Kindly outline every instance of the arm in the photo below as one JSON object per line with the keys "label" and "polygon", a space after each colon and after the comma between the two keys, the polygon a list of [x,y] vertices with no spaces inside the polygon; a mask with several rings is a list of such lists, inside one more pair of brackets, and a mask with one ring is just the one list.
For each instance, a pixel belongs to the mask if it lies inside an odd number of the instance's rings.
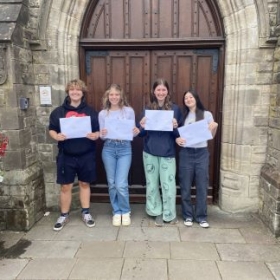
{"label": "arm", "polygon": [[49,130],[49,134],[51,137],[52,138],[57,141],[62,141],[66,140],[66,136],[64,134],[56,132],[55,130]]}
{"label": "arm", "polygon": [[97,140],[99,137],[99,129],[98,116],[96,111],[91,108],[90,114],[91,120],[91,122],[92,132],[87,134],[86,138],[90,139],[91,140]]}
{"label": "arm", "polygon": [[105,127],[105,111],[103,110],[99,112],[98,117],[99,125],[100,133],[100,137],[103,141],[104,140],[107,134],[107,129]]}
{"label": "arm", "polygon": [[213,139],[215,136],[217,131],[218,125],[219,124],[214,121],[212,113],[208,111],[205,111],[205,118],[207,119],[208,123],[208,127],[211,132]]}
{"label": "arm", "polygon": [[211,132],[213,139],[215,136],[217,131],[218,125],[219,124],[213,121],[209,124],[209,128]]}

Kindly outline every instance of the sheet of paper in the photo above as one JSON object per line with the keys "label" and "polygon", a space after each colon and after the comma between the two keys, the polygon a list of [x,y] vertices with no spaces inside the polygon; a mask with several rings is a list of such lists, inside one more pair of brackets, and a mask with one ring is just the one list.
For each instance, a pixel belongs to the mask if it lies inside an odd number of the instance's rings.
{"label": "sheet of paper", "polygon": [[206,120],[201,120],[188,125],[183,126],[179,128],[178,129],[179,133],[182,138],[186,139],[186,143],[183,147],[190,146],[191,146],[198,143],[212,139],[213,139],[212,135],[208,127],[208,124]]}
{"label": "sheet of paper", "polygon": [[135,125],[135,121],[134,120],[122,119],[115,119],[105,118],[105,127],[107,130],[107,134],[105,138],[108,139],[128,140],[132,141],[133,137],[133,129]]}
{"label": "sheet of paper", "polygon": [[67,138],[67,139],[78,138],[86,137],[87,134],[92,132],[90,116],[87,116],[83,117],[74,117],[64,118],[60,118],[60,123],[61,133],[65,134]]}
{"label": "sheet of paper", "polygon": [[145,110],[145,115],[146,119],[145,126],[145,130],[164,131],[173,131],[173,122],[172,122],[174,115],[174,111],[172,110]]}

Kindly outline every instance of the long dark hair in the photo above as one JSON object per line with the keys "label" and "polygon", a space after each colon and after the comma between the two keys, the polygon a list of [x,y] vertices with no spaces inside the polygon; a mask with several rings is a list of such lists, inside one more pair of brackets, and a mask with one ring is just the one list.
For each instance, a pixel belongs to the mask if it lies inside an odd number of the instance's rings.
{"label": "long dark hair", "polygon": [[184,120],[186,119],[190,111],[188,107],[188,106],[185,105],[185,97],[187,93],[189,93],[195,98],[196,102],[196,108],[195,113],[196,117],[195,121],[198,121],[204,119],[204,114],[205,108],[202,103],[199,97],[199,96],[195,90],[191,89],[186,91],[185,91],[183,95],[183,104],[185,112],[184,115]]}
{"label": "long dark hair", "polygon": [[168,93],[164,101],[163,109],[167,110],[171,110],[172,106],[171,97],[171,95],[168,82],[164,79],[162,78],[158,78],[154,83],[152,87],[152,91],[150,95],[150,102],[148,106],[151,109],[156,110],[160,108],[158,101],[154,93],[155,90],[157,86],[162,85],[167,88]]}

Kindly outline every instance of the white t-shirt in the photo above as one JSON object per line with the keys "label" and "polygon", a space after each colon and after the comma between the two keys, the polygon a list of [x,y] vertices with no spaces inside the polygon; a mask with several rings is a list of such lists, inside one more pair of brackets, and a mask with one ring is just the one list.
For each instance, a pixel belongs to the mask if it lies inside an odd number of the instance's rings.
{"label": "white t-shirt", "polygon": [[[191,112],[190,111],[184,123],[184,125],[187,125],[195,122],[195,113]],[[186,147],[193,148],[200,148],[207,147],[207,141],[205,141],[192,145],[188,145],[188,143],[186,143]],[[204,119],[206,119],[208,123],[208,124],[215,120],[213,118],[213,117],[211,112],[207,111],[204,111]]]}
{"label": "white t-shirt", "polygon": [[[135,114],[133,108],[125,106],[123,108],[118,110],[112,111],[104,110],[100,111],[98,116],[99,124],[99,128],[101,131],[104,127],[105,129],[105,118],[118,119],[123,119],[134,120],[135,122]],[[101,139],[104,139],[102,136]]]}

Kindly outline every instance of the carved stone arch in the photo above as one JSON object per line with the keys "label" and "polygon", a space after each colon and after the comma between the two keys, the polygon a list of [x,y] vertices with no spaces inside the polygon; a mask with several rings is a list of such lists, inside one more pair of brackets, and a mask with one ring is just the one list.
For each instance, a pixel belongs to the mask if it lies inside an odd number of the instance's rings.
{"label": "carved stone arch", "polygon": [[[47,23],[44,23],[46,28],[46,34],[41,34],[42,37],[45,38],[48,50],[50,50],[57,59],[58,69],[58,83],[57,87],[64,87],[65,83],[71,79],[80,77],[78,49],[78,42],[80,35],[80,29],[85,12],[90,1],[88,0],[79,1],[67,0],[62,0],[60,1],[52,1],[51,5],[47,6],[47,11],[49,14]],[[47,30],[55,30],[55,33],[48,33]]]}
{"label": "carved stone arch", "polygon": [[[266,14],[264,10],[264,4],[257,0],[249,4],[238,0],[217,0],[224,21],[226,37],[225,71],[223,113],[222,157],[220,175],[220,206],[224,209],[232,212],[237,211],[257,211],[259,200],[259,179],[261,167],[265,161],[266,155],[265,149],[260,153],[256,152],[262,147],[266,147],[267,143],[267,127],[257,126],[257,118],[261,116],[263,119],[268,118],[269,106],[268,94],[263,91],[265,84],[269,92],[269,82],[272,78],[266,73],[259,71],[259,67],[260,63],[264,63],[264,58],[269,65],[273,54],[273,49],[267,48],[260,48],[260,34],[267,34]],[[258,156],[258,163],[254,160]],[[263,102],[264,98],[268,102]],[[260,19],[260,13],[263,13]]]}

